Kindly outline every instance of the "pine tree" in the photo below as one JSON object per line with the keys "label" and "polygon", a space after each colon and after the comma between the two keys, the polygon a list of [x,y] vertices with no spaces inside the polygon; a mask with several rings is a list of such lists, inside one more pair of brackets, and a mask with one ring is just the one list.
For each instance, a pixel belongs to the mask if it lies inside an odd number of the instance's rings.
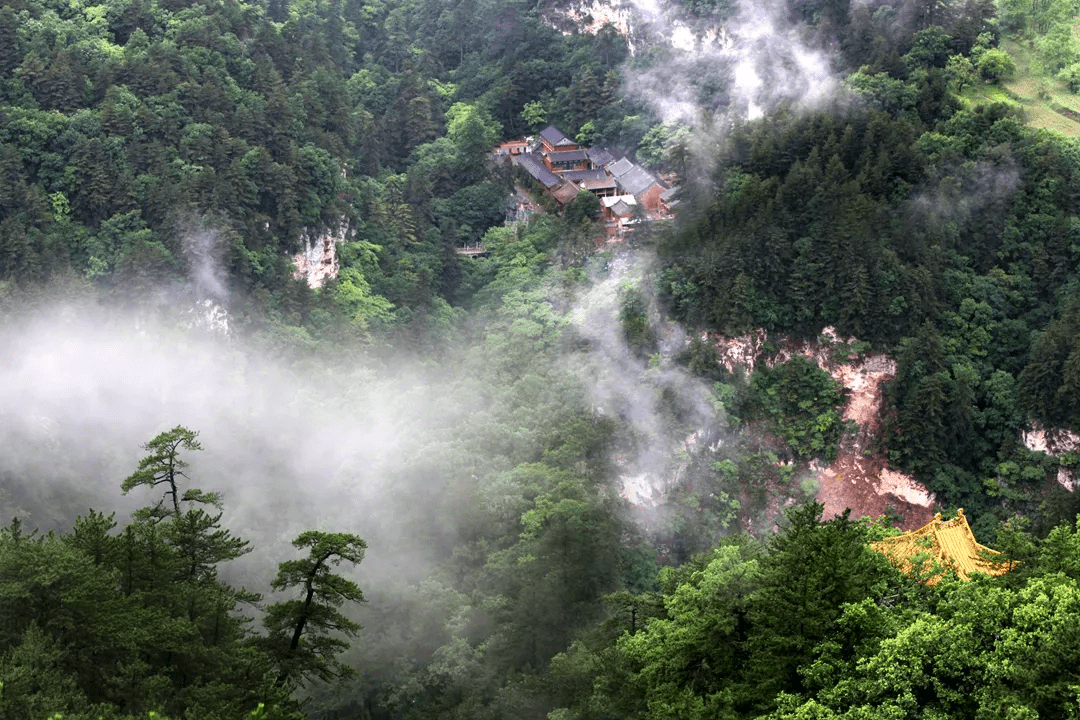
{"label": "pine tree", "polygon": [[778,692],[801,693],[804,689],[804,677],[799,671],[812,660],[814,646],[834,632],[844,604],[873,597],[882,589],[887,570],[883,558],[868,549],[863,527],[849,518],[850,511],[822,523],[823,506],[817,502],[804,507],[788,510],[789,527],[771,539],[768,553],[761,561],[762,588],[755,593],[750,611],[753,628],[747,642],[750,654],[746,679],[759,710],[764,710]]}
{"label": "pine tree", "polygon": [[5,5],[0,10],[0,77],[6,78],[10,77],[13,71],[22,63],[23,57],[17,33],[19,22],[11,6]]}
{"label": "pine tree", "polygon": [[[1048,427],[1059,427],[1067,424],[1073,410],[1065,403],[1073,393],[1072,386],[1064,386],[1064,374],[1066,362],[1072,355],[1071,338],[1075,337],[1077,312],[1074,308],[1064,314],[1061,320],[1051,323],[1046,330],[1033,344],[1030,359],[1018,378],[1019,394],[1023,407],[1034,419]],[[1076,372],[1069,375],[1075,379]]]}
{"label": "pine tree", "polygon": [[352,675],[354,671],[335,657],[348,646],[348,642],[337,636],[354,637],[363,627],[345,616],[339,609],[347,601],[359,603],[364,601],[362,592],[354,582],[332,572],[331,568],[345,561],[358,565],[363,559],[366,543],[356,535],[307,531],[292,541],[295,548],[308,550],[308,558],[279,563],[279,572],[272,585],[275,591],[298,590],[300,597],[268,606],[264,622],[269,634],[264,643],[275,659],[278,669],[276,684],[281,687],[288,683],[299,685],[316,678],[326,682]]}
{"label": "pine tree", "polygon": [[585,67],[574,76],[573,82],[569,89],[569,100],[570,124],[568,130],[572,136],[587,121],[596,117],[602,105],[602,92],[597,78],[590,67]]}
{"label": "pine tree", "polygon": [[[188,463],[180,453],[201,451],[197,433],[182,426],[161,433],[143,446],[150,453],[141,460],[136,471],[121,483],[125,493],[140,487],[163,492],[158,502],[135,512],[136,522],[129,526],[118,541],[117,555],[120,580],[127,593],[165,613],[170,620],[163,631],[168,636],[162,652],[151,656],[150,667],[171,677],[176,694],[174,707],[183,708],[183,693],[190,688],[231,679],[235,673],[248,673],[243,664],[259,660],[241,658],[236,651],[247,638],[246,619],[237,612],[240,604],[258,601],[259,596],[221,581],[217,575],[220,564],[250,552],[251,545],[220,526],[222,500],[217,493],[183,487]],[[235,697],[235,689],[222,691],[222,698]]]}

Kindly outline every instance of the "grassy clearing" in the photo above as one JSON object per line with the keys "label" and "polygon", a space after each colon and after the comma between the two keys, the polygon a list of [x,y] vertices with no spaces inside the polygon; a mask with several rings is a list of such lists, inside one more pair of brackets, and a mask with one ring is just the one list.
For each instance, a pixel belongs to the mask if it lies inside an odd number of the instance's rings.
{"label": "grassy clearing", "polygon": [[1062,82],[1042,71],[1037,62],[1033,44],[1026,40],[1003,39],[1000,46],[1012,56],[1016,66],[1016,74],[1000,86],[981,86],[965,93],[968,99],[975,102],[984,101],[1018,103],[1022,106],[1029,125],[1056,131],[1068,136],[1080,136],[1080,123],[1073,120],[1058,112],[1058,108],[1065,108],[1080,113],[1080,96],[1072,94]]}
{"label": "grassy clearing", "polygon": [[975,89],[976,99],[983,99],[990,102],[1000,102],[1011,105],[1023,107],[1023,96],[1017,95],[1003,87],[998,85],[982,85]]}

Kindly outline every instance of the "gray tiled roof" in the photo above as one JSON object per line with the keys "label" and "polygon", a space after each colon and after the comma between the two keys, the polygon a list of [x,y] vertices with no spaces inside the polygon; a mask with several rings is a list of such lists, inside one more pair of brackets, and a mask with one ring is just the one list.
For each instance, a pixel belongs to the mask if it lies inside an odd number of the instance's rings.
{"label": "gray tiled roof", "polygon": [[568,144],[575,145],[577,144],[568,138],[559,130],[554,125],[550,125],[541,132],[540,136],[552,146],[556,146]]}
{"label": "gray tiled roof", "polygon": [[573,150],[569,151],[556,151],[548,153],[547,157],[552,163],[561,162],[579,162],[587,160],[587,156],[584,150]]}
{"label": "gray tiled roof", "polygon": [[655,184],[659,182],[653,175],[639,166],[635,166],[630,170],[617,177],[619,184],[628,194],[637,195]]}
{"label": "gray tiled roof", "polygon": [[615,156],[607,148],[591,148],[586,151],[591,162],[598,167],[603,167],[615,160]]}
{"label": "gray tiled roof", "polygon": [[563,180],[578,182],[586,180],[600,179],[608,177],[606,171],[602,169],[595,169],[591,170],[571,170],[563,173]]}
{"label": "gray tiled roof", "polygon": [[625,157],[612,164],[607,167],[608,171],[617,178],[633,169],[635,166],[630,160]]}
{"label": "gray tiled roof", "polygon": [[582,180],[582,186],[588,190],[598,190],[618,187],[617,186],[617,182],[614,178],[607,176],[602,178],[588,179]]}
{"label": "gray tiled roof", "polygon": [[515,162],[525,169],[529,174],[549,189],[560,184],[562,180],[543,165],[540,160],[531,155],[525,154],[515,157]]}

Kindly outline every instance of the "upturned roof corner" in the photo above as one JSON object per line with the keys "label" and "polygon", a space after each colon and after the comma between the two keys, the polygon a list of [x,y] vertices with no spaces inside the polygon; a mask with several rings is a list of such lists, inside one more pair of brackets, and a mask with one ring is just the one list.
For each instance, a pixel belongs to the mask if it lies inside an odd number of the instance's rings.
{"label": "upturned roof corner", "polygon": [[[943,520],[941,513],[937,513],[933,521],[919,529],[870,543],[872,549],[882,554],[903,572],[910,575],[919,567],[929,568],[937,565],[944,569],[954,571],[961,580],[968,581],[972,573],[981,573],[991,576],[1000,576],[1010,571],[1016,563],[1008,561],[1002,553],[982,545],[976,541],[961,507],[953,520]],[[933,574],[924,581],[929,585],[935,585],[941,580],[942,574]]]}

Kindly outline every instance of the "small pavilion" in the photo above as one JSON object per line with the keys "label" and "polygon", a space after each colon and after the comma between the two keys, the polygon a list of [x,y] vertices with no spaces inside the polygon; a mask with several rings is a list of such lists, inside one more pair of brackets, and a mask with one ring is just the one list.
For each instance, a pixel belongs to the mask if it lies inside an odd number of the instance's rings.
{"label": "small pavilion", "polygon": [[[872,549],[883,554],[896,566],[908,575],[912,573],[916,562],[923,561],[926,569],[935,565],[954,571],[961,580],[968,581],[971,573],[983,573],[990,576],[1000,576],[1012,569],[1012,563],[993,560],[993,556],[1002,556],[1000,552],[987,548],[976,541],[962,509],[958,509],[956,518],[944,522],[940,513],[936,514],[933,521],[919,529],[870,543]],[[942,575],[936,574],[924,581],[929,585],[936,585],[940,580]]]}

